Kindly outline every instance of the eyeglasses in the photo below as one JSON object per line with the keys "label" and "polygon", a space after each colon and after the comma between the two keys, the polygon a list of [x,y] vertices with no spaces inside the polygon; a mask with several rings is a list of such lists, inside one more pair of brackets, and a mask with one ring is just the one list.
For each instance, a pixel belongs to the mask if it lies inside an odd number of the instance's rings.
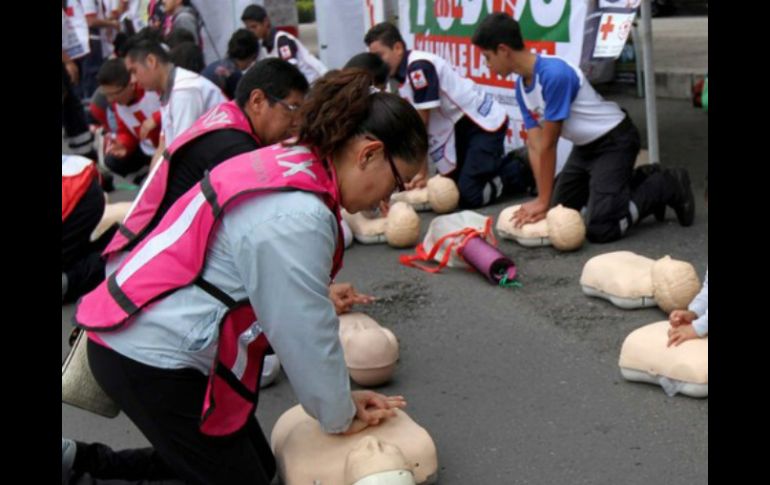
{"label": "eyeglasses", "polygon": [[[387,159],[396,183],[396,192],[401,192],[406,191],[405,185],[399,173],[392,157],[383,145],[383,150]],[[374,140],[381,141],[371,136],[367,135],[364,137],[370,140]]]}
{"label": "eyeglasses", "polygon": [[391,169],[396,183],[396,192],[402,192],[407,190],[403,181],[390,154],[386,150],[386,155]]}
{"label": "eyeglasses", "polygon": [[276,97],[268,93],[265,93],[266,97],[272,101],[272,102],[277,103],[283,106],[288,112],[293,114],[299,110],[301,106],[287,103],[287,102]]}

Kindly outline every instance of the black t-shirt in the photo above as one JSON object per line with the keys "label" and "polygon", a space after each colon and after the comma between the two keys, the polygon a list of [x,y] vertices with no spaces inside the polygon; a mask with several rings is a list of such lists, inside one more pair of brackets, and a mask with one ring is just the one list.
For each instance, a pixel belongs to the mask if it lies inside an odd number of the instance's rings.
{"label": "black t-shirt", "polygon": [[148,234],[154,229],[171,206],[182,196],[203,178],[205,172],[210,171],[219,164],[231,158],[249,151],[255,150],[261,147],[251,135],[237,129],[225,129],[210,132],[190,142],[179,149],[172,157],[170,161],[167,187],[166,192],[157,212],[140,237],[127,246],[127,250],[131,250]]}

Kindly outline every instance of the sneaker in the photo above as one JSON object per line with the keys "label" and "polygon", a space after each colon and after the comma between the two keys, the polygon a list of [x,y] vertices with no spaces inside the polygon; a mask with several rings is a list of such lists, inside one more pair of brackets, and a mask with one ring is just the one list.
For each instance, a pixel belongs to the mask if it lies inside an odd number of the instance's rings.
{"label": "sneaker", "polygon": [[[649,164],[641,165],[634,169],[631,177],[630,184],[632,191],[638,187],[650,176],[661,171],[660,163],[651,163]],[[653,215],[658,222],[663,222],[665,219],[666,204],[661,204],[653,209]]]}
{"label": "sneaker", "polygon": [[114,176],[110,173],[101,173],[101,186],[104,192],[112,192],[115,190],[114,181]]}
{"label": "sneaker", "polygon": [[664,173],[673,184],[674,192],[674,197],[667,203],[675,212],[678,220],[681,226],[687,227],[693,224],[695,215],[695,200],[689,175],[686,169],[682,168],[666,169]]}
{"label": "sneaker", "polygon": [[62,438],[62,485],[68,484],[71,475],[77,449],[76,444],[73,440]]}
{"label": "sneaker", "polygon": [[280,373],[281,367],[278,357],[274,354],[267,354],[264,359],[260,383],[260,387],[263,388],[267,387],[274,383]]}

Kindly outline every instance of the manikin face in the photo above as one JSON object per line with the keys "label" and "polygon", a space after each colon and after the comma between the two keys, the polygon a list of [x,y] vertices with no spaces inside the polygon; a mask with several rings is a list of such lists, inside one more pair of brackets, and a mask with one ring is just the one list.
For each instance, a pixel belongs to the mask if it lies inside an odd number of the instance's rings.
{"label": "manikin face", "polygon": [[[346,472],[345,476],[346,482],[357,483],[364,478],[379,474],[381,479],[375,483],[386,483],[396,485],[414,484],[415,482],[406,460],[400,449],[394,445],[382,441],[376,437],[370,435],[361,439],[350,452],[347,457],[345,466]],[[384,475],[387,471],[392,473]]]}
{"label": "manikin face", "polygon": [[368,47],[369,51],[379,56],[389,67],[389,74],[392,76],[396,74],[404,54],[404,47],[400,42],[396,42],[392,48],[388,47],[379,41],[373,41]]}

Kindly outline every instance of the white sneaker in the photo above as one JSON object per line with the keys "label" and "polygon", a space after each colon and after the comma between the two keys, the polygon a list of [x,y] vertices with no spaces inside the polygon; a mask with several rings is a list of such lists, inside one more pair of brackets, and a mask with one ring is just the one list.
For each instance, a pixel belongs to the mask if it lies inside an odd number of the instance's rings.
{"label": "white sneaker", "polygon": [[70,439],[66,439],[62,438],[62,483],[63,485],[68,483],[70,478],[72,467],[74,463],[75,456],[77,449],[75,442]]}
{"label": "white sneaker", "polygon": [[275,382],[280,373],[281,367],[278,357],[274,354],[270,354],[265,356],[263,364],[262,373],[260,384],[260,388],[264,388],[269,386]]}

